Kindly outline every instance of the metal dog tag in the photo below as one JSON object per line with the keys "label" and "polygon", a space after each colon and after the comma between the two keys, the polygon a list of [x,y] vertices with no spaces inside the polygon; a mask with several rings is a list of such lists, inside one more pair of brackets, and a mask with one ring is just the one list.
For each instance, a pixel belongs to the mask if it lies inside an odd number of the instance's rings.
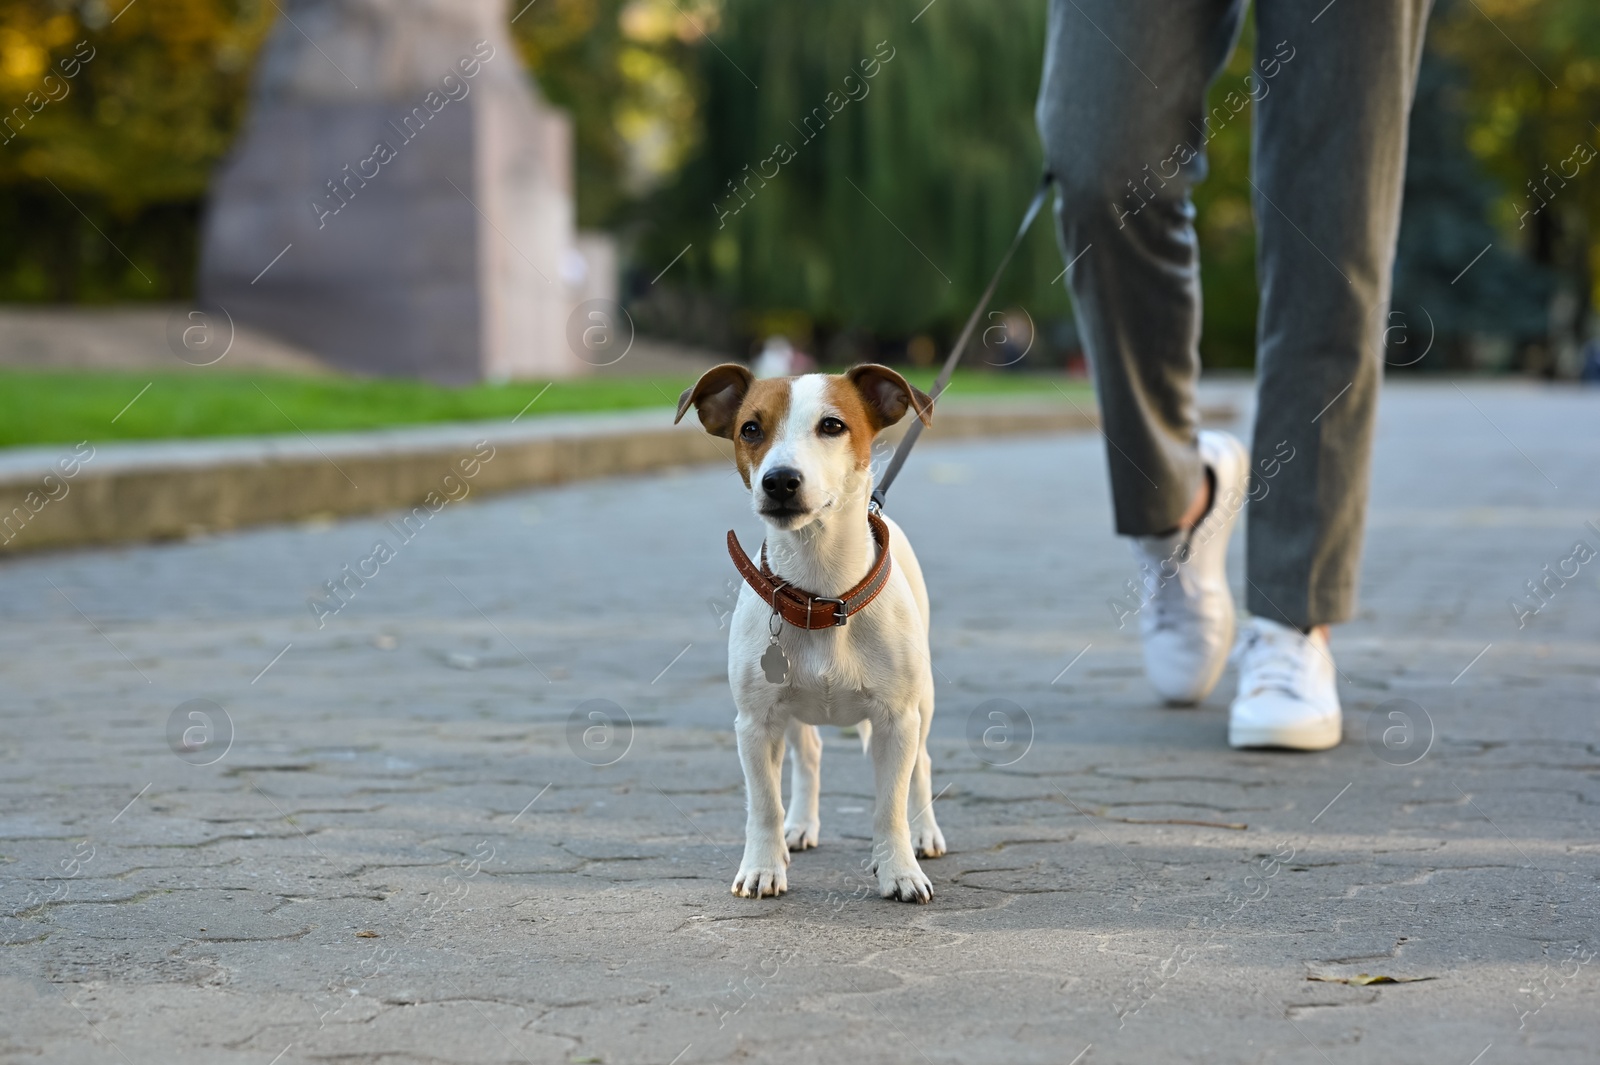
{"label": "metal dog tag", "polygon": [[777,593],[784,585],[780,584],[774,589],[771,615],[769,617],[769,645],[760,660],[766,679],[771,683],[776,685],[784,683],[788,675],[790,664],[780,645],[779,636],[783,623],[777,602]]}
{"label": "metal dog tag", "polygon": [[761,665],[768,681],[774,684],[782,684],[786,680],[790,664],[774,635],[771,642],[760,660]]}

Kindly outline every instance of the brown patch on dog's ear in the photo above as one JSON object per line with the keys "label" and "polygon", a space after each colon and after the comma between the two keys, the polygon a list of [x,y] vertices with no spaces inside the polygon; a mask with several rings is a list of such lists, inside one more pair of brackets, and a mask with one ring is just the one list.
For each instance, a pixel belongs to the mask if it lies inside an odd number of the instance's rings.
{"label": "brown patch on dog's ear", "polygon": [[738,363],[725,363],[714,367],[704,373],[693,387],[685,390],[679,398],[674,424],[678,423],[691,405],[695,406],[700,420],[706,431],[712,435],[731,439],[733,435],[733,422],[754,378],[750,370]]}
{"label": "brown patch on dog's ear", "polygon": [[931,425],[933,402],[930,397],[909,383],[901,374],[889,367],[879,364],[862,364],[851,369],[845,375],[861,395],[868,413],[876,423],[874,427],[876,431],[896,423],[905,415],[908,408],[913,410],[924,425]]}

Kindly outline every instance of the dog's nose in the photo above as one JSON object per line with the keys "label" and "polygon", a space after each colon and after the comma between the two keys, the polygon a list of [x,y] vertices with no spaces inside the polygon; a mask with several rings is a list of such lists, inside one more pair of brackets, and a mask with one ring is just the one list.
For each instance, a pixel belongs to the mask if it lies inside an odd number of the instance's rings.
{"label": "dog's nose", "polygon": [[792,467],[776,467],[766,473],[762,478],[762,487],[767,496],[775,502],[785,503],[792,500],[801,486],[802,478],[800,471]]}

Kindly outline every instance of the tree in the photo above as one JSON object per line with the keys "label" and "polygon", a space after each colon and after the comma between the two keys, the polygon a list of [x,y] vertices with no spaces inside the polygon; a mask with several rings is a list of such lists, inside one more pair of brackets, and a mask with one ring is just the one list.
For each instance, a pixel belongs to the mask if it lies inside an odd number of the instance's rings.
{"label": "tree", "polygon": [[[949,333],[965,316],[1007,244],[1041,171],[1041,156],[1032,116],[1042,56],[1044,5],[1018,0],[946,0],[925,10],[914,25],[904,7],[847,0],[727,0],[715,45],[699,54],[706,94],[701,144],[676,182],[649,203],[640,244],[643,261],[664,264],[689,244],[677,277],[717,294],[742,312],[745,329],[755,334],[774,323],[848,337],[857,331],[894,338],[933,328]],[[996,304],[1021,303],[1038,321],[1068,314],[1059,255],[1047,224],[1037,226],[1004,281]]]}
{"label": "tree", "polygon": [[238,123],[251,60],[273,16],[271,6],[223,0],[144,0],[116,14],[101,5],[8,5],[0,23],[0,95],[7,116],[0,145],[0,296],[13,299],[171,298],[190,290],[198,212],[211,167],[225,150]]}
{"label": "tree", "polygon": [[1549,345],[1527,345],[1521,353],[1523,367],[1534,372],[1574,371],[1577,345],[1593,328],[1593,309],[1600,300],[1600,236],[1593,221],[1600,210],[1600,86],[1600,8],[1590,0],[1445,0],[1434,18],[1434,46],[1466,71],[1467,146],[1502,187],[1494,206],[1494,220],[1509,243],[1522,246],[1529,260],[1550,271],[1555,281]]}
{"label": "tree", "polygon": [[[1543,340],[1547,330],[1547,307],[1555,281],[1550,271],[1528,261],[1490,221],[1499,190],[1466,146],[1464,102],[1466,75],[1456,61],[1431,51],[1424,54],[1411,123],[1402,219],[1394,275],[1393,309],[1384,332],[1388,342],[1387,362],[1393,367],[1417,366],[1419,370],[1472,367],[1469,340],[1482,335],[1501,336],[1522,344]],[[1422,362],[1431,343],[1434,357]]]}

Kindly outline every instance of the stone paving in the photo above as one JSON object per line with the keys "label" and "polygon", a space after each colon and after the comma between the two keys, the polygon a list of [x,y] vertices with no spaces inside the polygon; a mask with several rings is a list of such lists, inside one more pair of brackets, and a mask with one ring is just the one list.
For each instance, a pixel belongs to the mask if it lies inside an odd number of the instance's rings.
{"label": "stone paving", "polygon": [[[1513,384],[1396,385],[1384,396],[1361,617],[1334,634],[1347,720],[1344,745],[1322,754],[1239,753],[1224,746],[1228,677],[1201,709],[1163,709],[1143,685],[1133,627],[1115,624],[1130,555],[1111,535],[1100,440],[1091,435],[925,445],[895,488],[892,511],[917,547],[932,593],[939,708],[930,745],[949,856],[926,864],[937,896],[927,908],[880,901],[860,868],[870,843],[871,770],[855,739],[827,730],[821,848],[795,856],[783,899],[739,900],[728,894],[741,846],[742,802],[721,622],[733,589],[722,533],[759,537],[730,469],[594,482],[451,505],[404,537],[380,519],[271,528],[165,545],[20,557],[0,563],[0,1054],[4,1062],[260,1065],[307,1063],[1102,1062],[1594,1062],[1600,1038],[1600,735],[1600,564],[1573,546],[1600,542],[1600,394]],[[318,626],[306,600],[369,556],[380,538],[393,550]]]}

